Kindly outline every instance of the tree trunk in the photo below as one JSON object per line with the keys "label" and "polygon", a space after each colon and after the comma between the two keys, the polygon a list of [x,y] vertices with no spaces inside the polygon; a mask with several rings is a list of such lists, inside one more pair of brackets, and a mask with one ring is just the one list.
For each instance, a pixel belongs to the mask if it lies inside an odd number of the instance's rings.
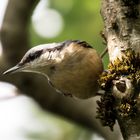
{"label": "tree trunk", "polygon": [[[102,0],[101,14],[103,18],[104,22],[104,29],[103,33],[106,39],[108,50],[109,55],[110,63],[108,67],[108,71],[104,72],[101,77],[100,82],[101,86],[106,92],[104,96],[102,96],[101,101],[98,102],[99,107],[98,112],[99,118],[104,118],[103,123],[111,127],[112,128],[116,120],[118,121],[124,140],[136,140],[140,139],[140,98],[139,94],[140,90],[140,71],[139,73],[140,65],[140,60],[139,56],[140,48],[140,0]],[[102,106],[105,110],[101,109]]]}

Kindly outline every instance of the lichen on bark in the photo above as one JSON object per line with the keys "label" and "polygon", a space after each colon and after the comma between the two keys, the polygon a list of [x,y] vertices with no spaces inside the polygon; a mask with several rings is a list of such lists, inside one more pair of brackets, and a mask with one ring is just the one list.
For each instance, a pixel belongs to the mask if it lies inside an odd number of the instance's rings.
{"label": "lichen on bark", "polygon": [[[118,117],[132,117],[136,116],[137,110],[137,102],[135,99],[138,94],[140,91],[140,74],[139,70],[140,66],[140,60],[139,55],[135,54],[135,52],[131,50],[127,50],[125,56],[127,57],[122,57],[122,60],[118,59],[115,60],[114,63],[110,63],[108,66],[108,70],[102,73],[102,74],[100,78],[99,83],[102,89],[105,90],[105,94],[102,96],[100,101],[97,101],[98,107],[99,105],[98,109],[97,114],[98,112],[98,118],[101,119],[102,123],[105,126],[109,126],[113,131],[113,126]],[[131,88],[135,86],[135,89]],[[127,83],[130,82],[128,86]],[[116,89],[113,88],[115,87]]]}

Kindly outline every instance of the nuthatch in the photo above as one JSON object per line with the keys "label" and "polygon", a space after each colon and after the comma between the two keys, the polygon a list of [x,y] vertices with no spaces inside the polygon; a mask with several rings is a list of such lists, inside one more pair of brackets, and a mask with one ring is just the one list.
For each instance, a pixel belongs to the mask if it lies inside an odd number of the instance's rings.
{"label": "nuthatch", "polygon": [[39,73],[45,75],[48,79],[49,83],[58,91],[64,94],[64,95],[77,97],[83,99],[89,98],[93,96],[96,96],[99,89],[98,82],[99,75],[101,74],[103,70],[103,66],[102,61],[100,57],[97,53],[95,49],[92,48],[89,44],[84,41],[73,40],[69,40],[59,43],[55,43],[39,45],[30,49],[24,56],[18,64],[5,72],[3,73],[5,74],[17,72],[32,72]]}

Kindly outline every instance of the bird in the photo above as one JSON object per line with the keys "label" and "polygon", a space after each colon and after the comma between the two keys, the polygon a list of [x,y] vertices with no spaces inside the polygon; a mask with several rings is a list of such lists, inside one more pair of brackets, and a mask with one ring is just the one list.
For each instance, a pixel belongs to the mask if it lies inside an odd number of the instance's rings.
{"label": "bird", "polygon": [[95,49],[85,41],[77,40],[68,40],[58,43],[53,43],[43,44],[33,47],[29,50],[25,54],[18,64],[4,72],[3,74],[7,74],[19,72],[32,72],[42,74],[46,77],[47,77],[49,83],[57,92],[61,93],[66,96],[73,97],[81,99],[87,99],[98,95],[99,87],[98,80],[100,76],[100,75],[103,71],[103,65],[101,57],[99,55]]}

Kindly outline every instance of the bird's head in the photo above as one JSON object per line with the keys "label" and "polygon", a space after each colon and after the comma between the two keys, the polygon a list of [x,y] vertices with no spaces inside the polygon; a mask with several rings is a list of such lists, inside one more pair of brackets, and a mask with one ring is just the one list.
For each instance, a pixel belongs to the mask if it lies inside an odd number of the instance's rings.
{"label": "bird's head", "polygon": [[65,46],[64,42],[60,43],[54,43],[39,45],[32,48],[28,51],[27,52],[23,57],[19,63],[15,66],[4,72],[4,74],[6,74],[18,72],[34,72],[41,73],[44,69],[47,70],[47,66],[48,68],[51,64],[52,66],[54,65],[60,61],[62,59],[59,57],[59,53],[61,49]]}

